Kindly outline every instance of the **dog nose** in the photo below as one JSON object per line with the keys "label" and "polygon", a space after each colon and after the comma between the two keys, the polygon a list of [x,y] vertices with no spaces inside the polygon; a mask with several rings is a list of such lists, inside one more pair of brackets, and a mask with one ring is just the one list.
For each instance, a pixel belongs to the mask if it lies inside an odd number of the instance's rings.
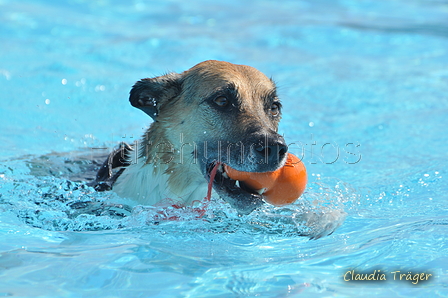
{"label": "dog nose", "polygon": [[264,158],[267,163],[272,164],[279,163],[284,158],[287,153],[288,149],[288,147],[282,137],[273,142],[269,142],[268,144],[261,144],[255,147],[255,151],[259,156],[260,157]]}

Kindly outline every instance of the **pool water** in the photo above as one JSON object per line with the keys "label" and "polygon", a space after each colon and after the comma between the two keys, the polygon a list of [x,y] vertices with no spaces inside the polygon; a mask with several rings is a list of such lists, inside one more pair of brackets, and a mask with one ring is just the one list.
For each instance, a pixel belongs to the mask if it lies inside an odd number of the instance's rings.
{"label": "pool water", "polygon": [[[0,201],[0,297],[388,297],[448,297],[448,153],[448,1],[387,0],[215,1],[98,1],[0,0]],[[148,117],[128,104],[128,92],[135,81],[172,71],[181,72],[209,58],[254,66],[276,81],[284,108],[280,130],[289,144],[290,151],[303,158],[309,174],[309,186],[299,203],[283,208],[266,206],[242,218],[218,198],[212,200],[204,217],[198,219],[193,208],[176,209],[139,206],[110,192],[97,193],[86,184],[96,162],[121,141],[134,142],[151,123]],[[303,225],[300,216],[305,212],[319,219],[311,225]],[[376,280],[358,281],[357,276],[367,275]]]}

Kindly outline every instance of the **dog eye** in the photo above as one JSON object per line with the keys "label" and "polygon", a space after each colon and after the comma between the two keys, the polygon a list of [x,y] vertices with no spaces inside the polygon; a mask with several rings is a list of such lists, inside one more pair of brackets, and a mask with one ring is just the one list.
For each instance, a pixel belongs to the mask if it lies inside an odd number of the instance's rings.
{"label": "dog eye", "polygon": [[223,96],[220,96],[214,99],[215,104],[216,104],[221,107],[223,107],[227,106],[229,102],[227,98]]}
{"label": "dog eye", "polygon": [[271,105],[270,112],[272,116],[278,116],[280,112],[280,107],[278,103],[274,103]]}

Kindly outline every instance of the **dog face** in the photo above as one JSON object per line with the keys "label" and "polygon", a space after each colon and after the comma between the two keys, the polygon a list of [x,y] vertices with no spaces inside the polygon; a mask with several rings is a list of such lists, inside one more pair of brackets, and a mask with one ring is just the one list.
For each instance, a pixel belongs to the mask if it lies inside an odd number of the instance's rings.
{"label": "dog face", "polygon": [[[192,173],[191,168],[196,167],[201,178],[206,184],[214,164],[218,161],[240,171],[253,172],[261,172],[274,171],[283,165],[286,159],[287,147],[283,138],[277,133],[278,125],[281,115],[281,105],[277,97],[275,83],[263,74],[252,67],[217,61],[205,61],[180,74],[170,74],[150,79],[144,79],[136,83],[130,92],[130,101],[133,106],[142,110],[155,120],[146,134],[140,155],[145,156],[147,163],[154,163],[158,161],[167,165],[166,173],[172,173],[171,180],[192,178],[183,176],[182,172]],[[238,186],[236,182],[223,173],[223,167],[220,167],[213,184],[215,191],[241,213],[249,213],[263,203],[261,195],[243,185]]]}

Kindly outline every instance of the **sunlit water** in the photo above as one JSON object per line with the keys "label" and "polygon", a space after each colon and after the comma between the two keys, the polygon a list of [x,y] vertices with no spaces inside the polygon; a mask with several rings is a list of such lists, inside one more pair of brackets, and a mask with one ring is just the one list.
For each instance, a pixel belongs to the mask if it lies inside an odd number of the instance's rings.
{"label": "sunlit water", "polygon": [[[447,119],[448,106],[448,1],[226,1],[202,2],[180,1],[0,1],[0,137],[0,297],[218,297],[241,296],[270,297],[448,297]],[[309,185],[302,199],[294,205],[282,208],[266,206],[247,216],[240,217],[217,197],[212,200],[204,217],[199,219],[194,208],[177,209],[136,206],[110,192],[99,193],[88,187],[85,173],[95,167],[91,160],[110,151],[119,141],[134,142],[151,122],[146,116],[128,105],[128,91],[136,80],[173,71],[180,72],[208,58],[254,66],[276,80],[285,111],[280,128],[293,153],[303,158],[309,174]],[[356,282],[343,280],[349,270],[366,273],[380,272],[387,274],[387,281]],[[418,282],[394,280],[394,271],[433,274],[427,282]],[[308,227],[300,220],[303,213],[313,214],[321,220]],[[327,223],[342,224],[330,236]],[[306,233],[317,236],[315,241],[299,235]]]}

